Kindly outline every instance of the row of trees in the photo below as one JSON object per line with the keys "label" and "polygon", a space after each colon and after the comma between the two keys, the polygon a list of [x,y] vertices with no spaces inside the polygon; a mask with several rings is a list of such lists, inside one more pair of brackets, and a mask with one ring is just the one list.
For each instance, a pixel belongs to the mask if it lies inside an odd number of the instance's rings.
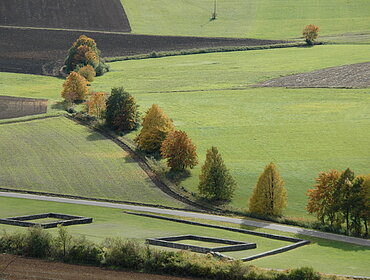
{"label": "row of trees", "polygon": [[370,213],[370,175],[364,176],[355,176],[354,172],[348,169],[342,172],[335,170],[331,170],[327,172],[320,172],[316,179],[316,183],[313,188],[308,191],[309,200],[307,206],[308,212],[315,215],[322,224],[326,224],[335,229],[340,229],[345,223],[347,234],[351,233],[358,236],[362,234],[368,235],[369,231]]}

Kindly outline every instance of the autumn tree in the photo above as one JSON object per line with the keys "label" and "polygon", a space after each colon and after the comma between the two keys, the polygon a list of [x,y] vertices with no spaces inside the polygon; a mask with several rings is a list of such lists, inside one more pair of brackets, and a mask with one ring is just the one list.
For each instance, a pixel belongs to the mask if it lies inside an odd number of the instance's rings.
{"label": "autumn tree", "polygon": [[154,153],[159,152],[161,147],[162,143],[169,133],[175,130],[175,128],[172,121],[157,104],[153,104],[144,117],[142,124],[142,128],[139,134],[135,140],[137,143],[139,148],[144,151],[150,153]]}
{"label": "autumn tree", "polygon": [[63,84],[63,89],[61,93],[62,97],[68,102],[69,101],[75,102],[73,101],[83,101],[88,92],[88,88],[86,79],[79,74],[75,72],[71,72],[64,83]]}
{"label": "autumn tree", "polygon": [[137,129],[139,122],[139,117],[138,106],[133,96],[126,92],[123,87],[118,87],[113,89],[112,87],[111,94],[107,100],[106,105],[106,122],[109,127],[115,130],[120,131],[128,131]]}
{"label": "autumn tree", "polygon": [[364,224],[365,230],[365,235],[368,236],[369,234],[370,213],[370,174],[368,175],[359,176],[362,180],[361,191],[360,195],[362,199],[358,208],[360,209],[359,214],[359,215],[362,220]]}
{"label": "autumn tree", "polygon": [[102,75],[109,70],[103,59],[100,56],[100,51],[97,47],[96,43],[93,39],[88,37],[82,34],[73,44],[69,50],[67,58],[65,60],[65,71],[67,74],[73,71],[77,71],[81,68],[87,65],[91,65],[96,72],[97,77],[98,76]]}
{"label": "autumn tree", "polygon": [[198,162],[197,160],[196,147],[188,136],[185,131],[173,131],[168,133],[165,139],[162,143],[160,149],[162,157],[167,159],[167,164],[172,170],[177,171],[181,171],[187,168],[193,168]]}
{"label": "autumn tree", "polygon": [[88,65],[84,66],[78,70],[78,73],[82,76],[89,82],[95,81],[94,80],[96,75],[96,71],[94,69],[91,65]]}
{"label": "autumn tree", "polygon": [[204,164],[201,169],[201,173],[199,177],[199,182],[198,189],[201,196],[209,200],[214,201],[227,201],[231,199],[236,188],[236,184],[225,164],[223,160],[216,147],[211,147],[211,149],[207,150],[206,159]]}
{"label": "autumn tree", "polygon": [[282,211],[287,205],[287,192],[284,186],[284,182],[279,173],[274,163],[270,163],[270,164],[266,166],[263,172],[260,176],[251,196],[249,204],[249,211],[260,215],[277,216],[282,215]]}
{"label": "autumn tree", "polygon": [[329,222],[332,226],[338,222],[337,214],[336,214],[334,202],[334,192],[335,186],[341,174],[341,173],[336,170],[331,170],[327,172],[320,172],[317,178],[315,179],[316,183],[313,189],[308,190],[307,196],[309,197],[307,207],[307,211],[312,214],[315,214],[318,219],[323,223]]}
{"label": "autumn tree", "polygon": [[93,92],[89,94],[89,98],[86,102],[89,116],[90,115],[96,116],[97,118],[101,118],[104,111],[105,111],[106,107],[106,100],[107,94],[104,92]]}
{"label": "autumn tree", "polygon": [[308,45],[313,45],[314,41],[318,38],[320,29],[319,27],[312,24],[308,25],[303,29],[303,36]]}

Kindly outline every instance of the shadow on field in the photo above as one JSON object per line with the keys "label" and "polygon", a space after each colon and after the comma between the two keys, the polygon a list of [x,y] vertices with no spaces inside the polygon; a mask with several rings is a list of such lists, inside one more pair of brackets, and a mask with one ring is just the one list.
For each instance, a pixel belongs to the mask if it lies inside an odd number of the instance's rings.
{"label": "shadow on field", "polygon": [[97,141],[102,140],[106,140],[108,139],[103,136],[99,134],[95,133],[92,133],[90,134],[85,138],[89,141]]}

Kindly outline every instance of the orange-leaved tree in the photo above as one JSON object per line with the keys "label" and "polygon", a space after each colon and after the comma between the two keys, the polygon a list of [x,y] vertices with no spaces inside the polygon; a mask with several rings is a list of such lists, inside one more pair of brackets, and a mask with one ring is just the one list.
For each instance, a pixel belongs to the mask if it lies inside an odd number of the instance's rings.
{"label": "orange-leaved tree", "polygon": [[263,172],[260,176],[251,196],[249,204],[249,212],[265,216],[281,216],[283,210],[287,205],[287,192],[284,186],[284,182],[279,173],[274,163],[271,163],[266,166]]}
{"label": "orange-leaved tree", "polygon": [[75,72],[71,72],[64,83],[63,84],[63,89],[61,93],[62,97],[67,101],[83,101],[88,92],[88,88],[86,79],[79,74]]}
{"label": "orange-leaved tree", "polygon": [[323,223],[329,222],[332,226],[338,223],[338,219],[337,214],[335,208],[334,198],[334,194],[335,186],[341,174],[338,170],[331,170],[327,172],[320,172],[315,180],[316,182],[313,189],[308,190],[307,194],[308,196],[308,203],[306,208],[309,213],[315,214],[318,219]]}
{"label": "orange-leaved tree", "polygon": [[310,24],[306,26],[305,27],[303,30],[303,36],[308,45],[313,45],[313,42],[318,38],[320,29],[318,26],[311,24]]}
{"label": "orange-leaved tree", "polygon": [[157,104],[153,104],[144,117],[142,124],[142,128],[139,134],[135,140],[141,150],[151,153],[155,153],[160,151],[161,146],[168,133],[169,133],[175,130],[175,128],[172,121]]}
{"label": "orange-leaved tree", "polygon": [[187,168],[193,168],[198,162],[197,160],[196,147],[191,140],[184,131],[173,131],[168,133],[165,139],[162,143],[161,148],[161,153],[162,157],[167,159],[167,164],[172,170],[177,171],[181,171]]}
{"label": "orange-leaved tree", "polygon": [[86,102],[89,116],[90,115],[97,116],[95,117],[101,118],[104,111],[105,111],[106,107],[106,102],[107,94],[104,92],[93,92],[89,94],[89,98]]}

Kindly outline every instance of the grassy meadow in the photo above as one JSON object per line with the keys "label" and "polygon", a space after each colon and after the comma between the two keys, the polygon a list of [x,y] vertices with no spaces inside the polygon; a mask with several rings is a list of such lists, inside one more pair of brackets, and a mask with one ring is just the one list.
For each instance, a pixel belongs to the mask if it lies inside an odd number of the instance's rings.
{"label": "grassy meadow", "polygon": [[[366,0],[347,1],[343,0],[301,0],[297,1],[287,0],[217,0],[217,20],[210,21],[214,6],[214,0],[165,0],[159,1],[141,0],[139,6],[136,0],[121,0],[130,21],[133,33],[161,35],[184,35],[230,37],[242,37],[274,39],[295,39],[300,37],[304,26],[308,24],[314,24],[320,26],[322,35],[341,35],[352,37],[357,40],[370,42],[370,19],[368,11],[370,10],[370,2]],[[331,41],[343,40],[344,39],[331,37]]]}
{"label": "grassy meadow", "polygon": [[[276,163],[286,183],[289,199],[289,204],[286,214],[290,216],[308,217],[305,210],[307,189],[311,187],[318,172],[335,168],[341,170],[350,167],[358,174],[369,172],[370,154],[369,114],[370,108],[370,97],[368,89],[311,89],[255,88],[249,86],[264,80],[290,74],[310,71],[327,67],[367,61],[370,53],[368,46],[334,46],[330,45],[311,48],[296,48],[184,56],[110,63],[112,71],[94,82],[93,88],[97,90],[108,90],[112,86],[123,86],[133,94],[144,112],[152,103],[158,103],[174,121],[177,129],[185,130],[197,146],[200,164],[192,171],[192,176],[181,183],[189,190],[196,192],[201,165],[204,161],[206,150],[213,145],[218,148],[231,172],[238,183],[238,188],[232,204],[238,207],[246,207],[253,188],[265,165],[272,161]],[[134,138],[135,132],[127,137]]]}
{"label": "grassy meadow", "polygon": [[121,200],[135,201],[172,206],[181,206],[182,204],[166,195],[154,185],[143,170],[119,147],[111,141],[101,135],[73,122],[63,117],[12,124],[0,124],[0,157],[1,161],[0,176],[0,187],[57,193],[99,198],[105,198]]}
{"label": "grassy meadow", "polygon": [[[67,230],[75,236],[85,235],[89,240],[100,242],[107,237],[118,237],[135,239],[143,243],[145,238],[187,234],[196,234],[204,236],[224,238],[243,241],[254,242],[258,245],[256,249],[238,252],[227,252],[237,258],[246,256],[287,245],[289,243],[216,229],[206,228],[167,221],[125,214],[119,209],[104,208],[100,207],[30,200],[0,197],[0,212],[2,217],[48,212],[57,212],[74,215],[81,215],[94,218],[93,224],[70,226]],[[264,267],[285,269],[306,266],[310,266],[321,272],[330,273],[370,276],[370,271],[368,266],[370,249],[365,247],[313,238],[305,236],[296,236],[300,238],[311,240],[312,244],[301,247],[282,254],[263,258],[250,263],[254,265]],[[4,225],[0,225],[0,230],[13,231],[22,231],[27,229],[19,227]],[[253,229],[253,230],[291,236],[295,235],[262,229]],[[57,229],[49,229],[48,231],[55,233]],[[236,228],[237,225],[230,225]]]}

